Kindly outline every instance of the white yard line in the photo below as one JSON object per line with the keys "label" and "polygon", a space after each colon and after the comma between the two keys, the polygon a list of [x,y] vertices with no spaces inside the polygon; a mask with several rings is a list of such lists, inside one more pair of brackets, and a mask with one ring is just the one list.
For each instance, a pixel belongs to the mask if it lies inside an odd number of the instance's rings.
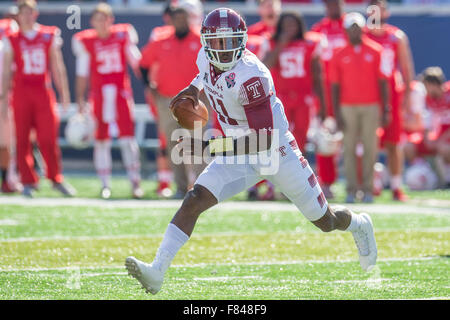
{"label": "white yard line", "polygon": [[[213,268],[216,267],[239,266],[269,266],[278,265],[311,264],[340,263],[358,263],[357,258],[353,259],[333,260],[306,260],[274,261],[239,262],[229,263],[207,263],[171,265],[171,268],[190,268],[203,267],[201,268],[209,267]],[[0,272],[24,272],[26,271],[31,272],[54,271],[63,271],[72,272],[78,270],[96,270],[103,269],[107,270],[125,268],[124,265],[102,266],[75,266],[48,268],[44,267],[24,268],[0,268]],[[395,258],[390,258],[378,259],[377,262],[399,262],[424,261],[436,259],[436,256],[430,256],[428,257]],[[91,274],[114,274],[110,272],[102,273],[97,271],[97,272]],[[123,272],[118,272],[118,274],[126,274]]]}
{"label": "white yard line", "polygon": [[[83,198],[41,198],[27,199],[20,197],[10,197],[0,196],[0,205],[16,205],[36,207],[65,207],[63,206],[114,208],[170,208],[177,209],[181,204],[182,200],[107,200]],[[396,213],[423,214],[425,210],[430,214],[450,214],[450,206],[447,206],[445,201],[444,206],[440,207],[427,205],[413,204],[400,204],[396,205],[390,204],[346,204],[344,205],[357,212],[380,213]],[[227,201],[217,205],[209,210],[235,210],[288,211],[298,210],[293,203],[285,202],[259,202],[237,201]]]}
{"label": "white yard line", "polygon": [[[37,237],[24,237],[1,239],[0,237],[0,243],[32,242],[39,241],[81,241],[104,240],[132,239],[153,238],[163,238],[163,233],[160,234],[143,234],[139,235],[135,234],[129,235],[81,236],[59,236]],[[283,236],[288,235],[315,234],[320,234],[320,231],[308,230],[303,230],[299,231],[279,231],[275,232],[269,231],[257,231],[243,232],[235,231],[237,232],[229,231],[225,232],[203,233],[196,234],[193,239],[207,237],[222,237],[241,236],[262,235],[271,234]],[[419,232],[450,232],[450,227],[429,227],[431,228],[409,229],[388,229],[382,230],[379,232],[403,232],[412,230]]]}

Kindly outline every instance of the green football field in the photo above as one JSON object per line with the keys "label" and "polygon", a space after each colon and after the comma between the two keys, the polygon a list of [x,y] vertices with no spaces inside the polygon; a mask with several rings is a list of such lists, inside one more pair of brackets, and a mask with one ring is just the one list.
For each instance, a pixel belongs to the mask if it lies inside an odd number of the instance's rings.
{"label": "green football field", "polygon": [[[151,262],[162,238],[164,231],[181,201],[156,200],[153,182],[145,182],[146,200],[128,200],[130,191],[126,179],[115,179],[113,183],[113,199],[108,201],[96,199],[98,194],[98,181],[94,178],[71,178],[67,180],[78,189],[78,198],[64,200],[45,183],[32,201],[18,196],[0,196],[0,299],[261,299],[450,299],[450,191],[409,193],[411,200],[405,204],[393,203],[387,190],[373,205],[356,204],[349,206],[357,212],[368,211],[374,223],[379,254],[377,266],[369,273],[363,272],[359,265],[357,253],[351,234],[344,232],[322,233],[310,223],[288,201],[266,202],[245,202],[242,194],[205,212],[200,218],[191,238],[175,258],[167,274],[162,290],[155,296],[147,294],[141,289],[136,280],[128,276],[123,265],[126,257],[130,255]],[[338,202],[343,200],[344,193],[341,185],[336,188]]]}

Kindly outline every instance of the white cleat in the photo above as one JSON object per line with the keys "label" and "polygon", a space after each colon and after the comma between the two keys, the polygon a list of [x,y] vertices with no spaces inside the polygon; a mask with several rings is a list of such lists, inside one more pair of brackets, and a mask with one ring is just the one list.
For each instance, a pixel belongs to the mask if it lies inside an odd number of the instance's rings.
{"label": "white cleat", "polygon": [[363,220],[357,231],[352,232],[355,243],[358,249],[360,264],[364,271],[369,271],[375,266],[377,258],[377,247],[375,237],[374,235],[373,224],[370,216],[366,213],[359,214]]}
{"label": "white cleat", "polygon": [[125,266],[128,270],[128,274],[132,276],[138,280],[141,284],[143,289],[145,289],[147,293],[156,294],[160,289],[162,285],[164,278],[164,273],[158,269],[149,264],[143,262],[139,260],[134,257],[128,257],[125,262]]}

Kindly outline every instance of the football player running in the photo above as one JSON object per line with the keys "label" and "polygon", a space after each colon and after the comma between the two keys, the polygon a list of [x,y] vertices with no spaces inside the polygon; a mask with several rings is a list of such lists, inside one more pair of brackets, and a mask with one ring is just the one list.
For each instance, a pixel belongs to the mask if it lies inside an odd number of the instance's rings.
{"label": "football player running", "polygon": [[[227,8],[218,8],[209,13],[203,21],[201,32],[202,48],[199,52],[197,62],[199,73],[189,86],[183,90],[172,100],[172,104],[180,98],[188,98],[198,102],[199,92],[204,89],[211,105],[216,110],[219,121],[226,136],[202,142],[205,151],[216,157],[200,175],[168,226],[161,244],[152,263],[148,264],[133,257],[128,257],[125,262],[128,272],[139,281],[148,292],[155,294],[161,289],[165,273],[179,249],[187,242],[201,213],[218,203],[227,199],[264,179],[271,181],[295,204],[305,217],[324,232],[339,230],[352,232],[358,250],[361,267],[365,270],[370,270],[376,263],[377,251],[372,222],[368,214],[356,214],[343,206],[330,207],[327,202],[312,170],[298,147],[293,135],[288,131],[288,124],[281,101],[277,98],[272,78],[269,70],[256,56],[246,49],[247,29],[245,22],[235,11]],[[180,144],[190,152],[193,139],[183,138]],[[276,166],[276,170],[267,170],[267,163],[263,163],[261,154],[269,155],[269,166]]]}

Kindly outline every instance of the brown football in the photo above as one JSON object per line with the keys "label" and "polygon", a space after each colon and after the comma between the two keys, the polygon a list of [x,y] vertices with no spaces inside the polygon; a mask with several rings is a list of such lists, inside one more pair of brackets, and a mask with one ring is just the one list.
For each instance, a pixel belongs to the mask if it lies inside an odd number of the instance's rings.
{"label": "brown football", "polygon": [[194,121],[200,121],[203,128],[207,123],[209,118],[207,109],[203,102],[199,100],[198,108],[194,109],[194,100],[187,98],[181,98],[176,101],[172,106],[171,110],[173,115],[175,119],[180,125],[182,127],[190,130],[194,129]]}

